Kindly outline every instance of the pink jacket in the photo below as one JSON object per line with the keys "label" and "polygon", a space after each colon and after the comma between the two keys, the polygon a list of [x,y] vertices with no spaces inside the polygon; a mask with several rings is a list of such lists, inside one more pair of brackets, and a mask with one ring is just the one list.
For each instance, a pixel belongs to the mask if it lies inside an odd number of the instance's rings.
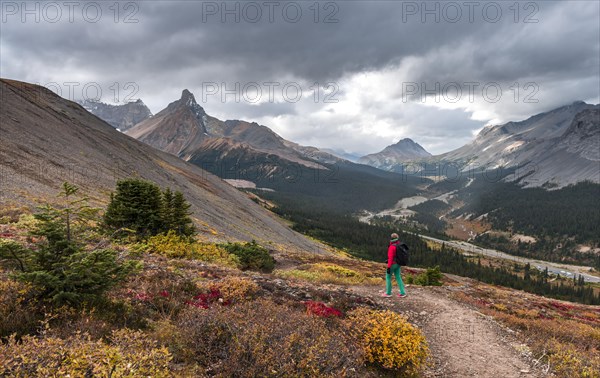
{"label": "pink jacket", "polygon": [[393,242],[390,242],[390,244],[388,248],[388,260],[387,267],[390,268],[391,268],[394,263],[395,263],[396,247],[399,242],[397,241]]}

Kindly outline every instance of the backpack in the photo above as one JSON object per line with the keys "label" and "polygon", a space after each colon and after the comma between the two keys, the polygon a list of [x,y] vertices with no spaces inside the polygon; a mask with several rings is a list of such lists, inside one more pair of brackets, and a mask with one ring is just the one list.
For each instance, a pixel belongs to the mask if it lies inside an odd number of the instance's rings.
{"label": "backpack", "polygon": [[400,266],[405,266],[408,264],[409,256],[409,252],[408,254],[409,249],[407,245],[404,243],[397,243],[395,244],[396,248],[396,253],[394,258],[394,262]]}

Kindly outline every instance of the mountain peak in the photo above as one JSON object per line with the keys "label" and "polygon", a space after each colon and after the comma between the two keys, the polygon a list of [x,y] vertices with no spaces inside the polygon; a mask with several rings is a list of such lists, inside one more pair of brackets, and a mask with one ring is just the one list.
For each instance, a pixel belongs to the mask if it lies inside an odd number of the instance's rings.
{"label": "mountain peak", "polygon": [[395,166],[405,162],[427,158],[432,155],[423,148],[423,147],[409,138],[404,138],[396,143],[388,146],[380,152],[363,156],[357,161],[362,164],[370,165],[377,168],[384,169],[390,169]]}
{"label": "mountain peak", "polygon": [[397,143],[393,144],[397,146],[406,145],[414,145],[418,144],[411,139],[409,138],[402,138],[404,139],[400,139]]}
{"label": "mountain peak", "polygon": [[184,89],[181,96],[180,100],[177,101],[173,104],[177,104],[177,108],[183,106],[189,108],[194,114],[196,118],[201,121],[206,114],[205,110],[197,103],[194,96],[188,89]]}
{"label": "mountain peak", "polygon": [[187,89],[184,89],[182,92],[181,98],[180,100],[185,103],[189,105],[191,104],[195,104],[196,103],[194,95]]}

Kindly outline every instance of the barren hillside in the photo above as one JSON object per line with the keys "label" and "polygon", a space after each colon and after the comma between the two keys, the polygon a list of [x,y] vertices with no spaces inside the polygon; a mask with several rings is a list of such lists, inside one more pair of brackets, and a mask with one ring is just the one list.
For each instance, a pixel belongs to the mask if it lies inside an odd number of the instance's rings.
{"label": "barren hillside", "polygon": [[138,177],[152,181],[163,187],[169,187],[182,192],[192,205],[193,215],[203,236],[209,239],[228,240],[256,240],[277,248],[282,246],[316,252],[323,251],[323,247],[292,231],[276,217],[263,209],[233,187],[216,177],[191,164],[185,162],[175,156],[159,151],[119,132],[75,103],[61,98],[45,88],[26,83],[2,79],[0,85],[2,101],[0,130],[1,200],[3,205],[33,207],[43,199],[50,200],[56,195],[59,185],[65,180],[80,186],[87,193],[91,193],[93,201],[98,204],[105,204],[118,179],[128,177]]}

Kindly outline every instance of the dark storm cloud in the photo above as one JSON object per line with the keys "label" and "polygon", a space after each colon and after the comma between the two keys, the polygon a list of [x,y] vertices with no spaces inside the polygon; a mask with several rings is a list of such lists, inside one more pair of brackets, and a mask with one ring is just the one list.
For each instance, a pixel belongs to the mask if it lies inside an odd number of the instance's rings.
{"label": "dark storm cloud", "polygon": [[[433,138],[455,129],[455,141],[462,141],[487,120],[519,118],[576,100],[598,98],[600,57],[599,3],[591,1],[557,1],[515,2],[447,2],[367,1],[321,2],[316,9],[313,2],[251,2],[147,1],[119,3],[119,13],[115,13],[114,2],[83,2],[75,9],[73,23],[68,18],[65,6],[59,22],[49,22],[43,13],[38,21],[30,14],[23,19],[23,2],[3,2],[0,44],[0,75],[38,83],[74,81],[100,83],[105,98],[112,95],[111,85],[118,84],[122,101],[126,83],[133,82],[139,87],[134,97],[141,97],[156,112],[180,95],[182,88],[190,88],[199,100],[206,83],[223,83],[229,87],[250,82],[298,82],[307,93],[302,102],[294,103],[283,101],[253,104],[224,101],[214,95],[203,105],[208,113],[231,119],[247,117],[281,125],[278,132],[295,136],[300,142],[318,139],[318,129],[322,130],[323,145],[341,135],[336,129],[358,128],[380,121],[398,129],[399,136],[431,138],[430,147],[435,148]],[[534,82],[539,86],[535,103],[504,100],[496,103],[481,100],[481,92],[473,102],[430,106],[420,106],[420,93],[409,97],[415,107],[401,100],[407,83],[424,84],[428,89],[456,82],[463,88],[464,82],[499,83],[506,97],[511,96],[510,85]],[[322,84],[338,82],[341,104],[335,112],[322,102],[307,104],[308,89],[315,82]],[[375,88],[364,88],[380,93],[381,97],[357,93],[355,76],[365,72],[383,75]],[[101,4],[102,18],[92,23],[81,10],[89,4]],[[414,116],[410,119],[377,105],[389,101]],[[43,12],[44,3],[28,2],[27,8]],[[307,120],[314,113],[328,113],[334,114],[318,120]],[[386,137],[374,135],[370,146],[381,145]],[[344,113],[357,107],[362,109],[348,121]],[[440,126],[452,108],[452,126]],[[253,22],[258,8],[262,14],[258,22]],[[297,8],[303,13],[296,22]],[[428,115],[418,116],[418,109]],[[286,124],[280,117],[289,117]],[[475,114],[478,121],[469,120]]]}
{"label": "dark storm cloud", "polygon": [[[310,80],[335,80],[345,73],[380,68],[409,56],[419,56],[443,47],[455,45],[470,39],[474,47],[472,62],[480,68],[489,67],[492,74],[499,72],[492,61],[514,50],[522,59],[522,45],[528,45],[536,52],[525,59],[522,68],[538,67],[545,71],[555,68],[563,70],[578,64],[578,60],[565,61],[556,59],[556,46],[551,43],[539,43],[524,34],[517,44],[509,36],[517,34],[523,27],[531,24],[516,23],[507,5],[502,5],[503,15],[497,23],[486,22],[482,14],[484,5],[474,6],[472,24],[465,6],[461,6],[462,17],[455,23],[445,21],[441,3],[437,23],[434,15],[427,15],[424,23],[421,18],[424,8],[412,14],[414,4],[422,7],[420,2],[335,2],[335,7],[320,9],[319,22],[314,22],[315,12],[309,8],[313,3],[294,2],[302,12],[300,20],[294,24],[284,17],[284,2],[273,8],[273,23],[269,22],[267,2],[256,2],[263,15],[257,23],[250,22],[249,15],[244,16],[244,2],[139,2],[135,18],[140,22],[133,24],[113,23],[113,11],[103,4],[103,17],[98,23],[90,23],[76,17],[73,23],[66,22],[33,24],[31,17],[25,24],[9,15],[4,26],[3,44],[29,47],[22,53],[56,60],[61,56],[71,58],[85,65],[93,64],[100,68],[127,68],[131,62],[143,64],[142,68],[161,72],[214,63],[239,66],[233,76],[248,75],[271,78],[288,74]],[[571,34],[562,35],[560,31],[564,25],[548,25],[543,18],[545,14],[551,14],[558,5],[554,2],[539,3],[537,30],[549,31],[556,27],[562,36],[561,47],[577,52],[576,45],[582,45],[594,38],[594,33],[583,34],[576,42]],[[239,20],[226,11],[235,8],[237,4]],[[333,23],[325,23],[322,19],[331,14]],[[492,46],[485,42],[499,36]],[[437,64],[443,72],[444,62],[431,62]],[[564,24],[573,23],[574,19],[565,19]],[[217,7],[216,14],[209,5]]]}

